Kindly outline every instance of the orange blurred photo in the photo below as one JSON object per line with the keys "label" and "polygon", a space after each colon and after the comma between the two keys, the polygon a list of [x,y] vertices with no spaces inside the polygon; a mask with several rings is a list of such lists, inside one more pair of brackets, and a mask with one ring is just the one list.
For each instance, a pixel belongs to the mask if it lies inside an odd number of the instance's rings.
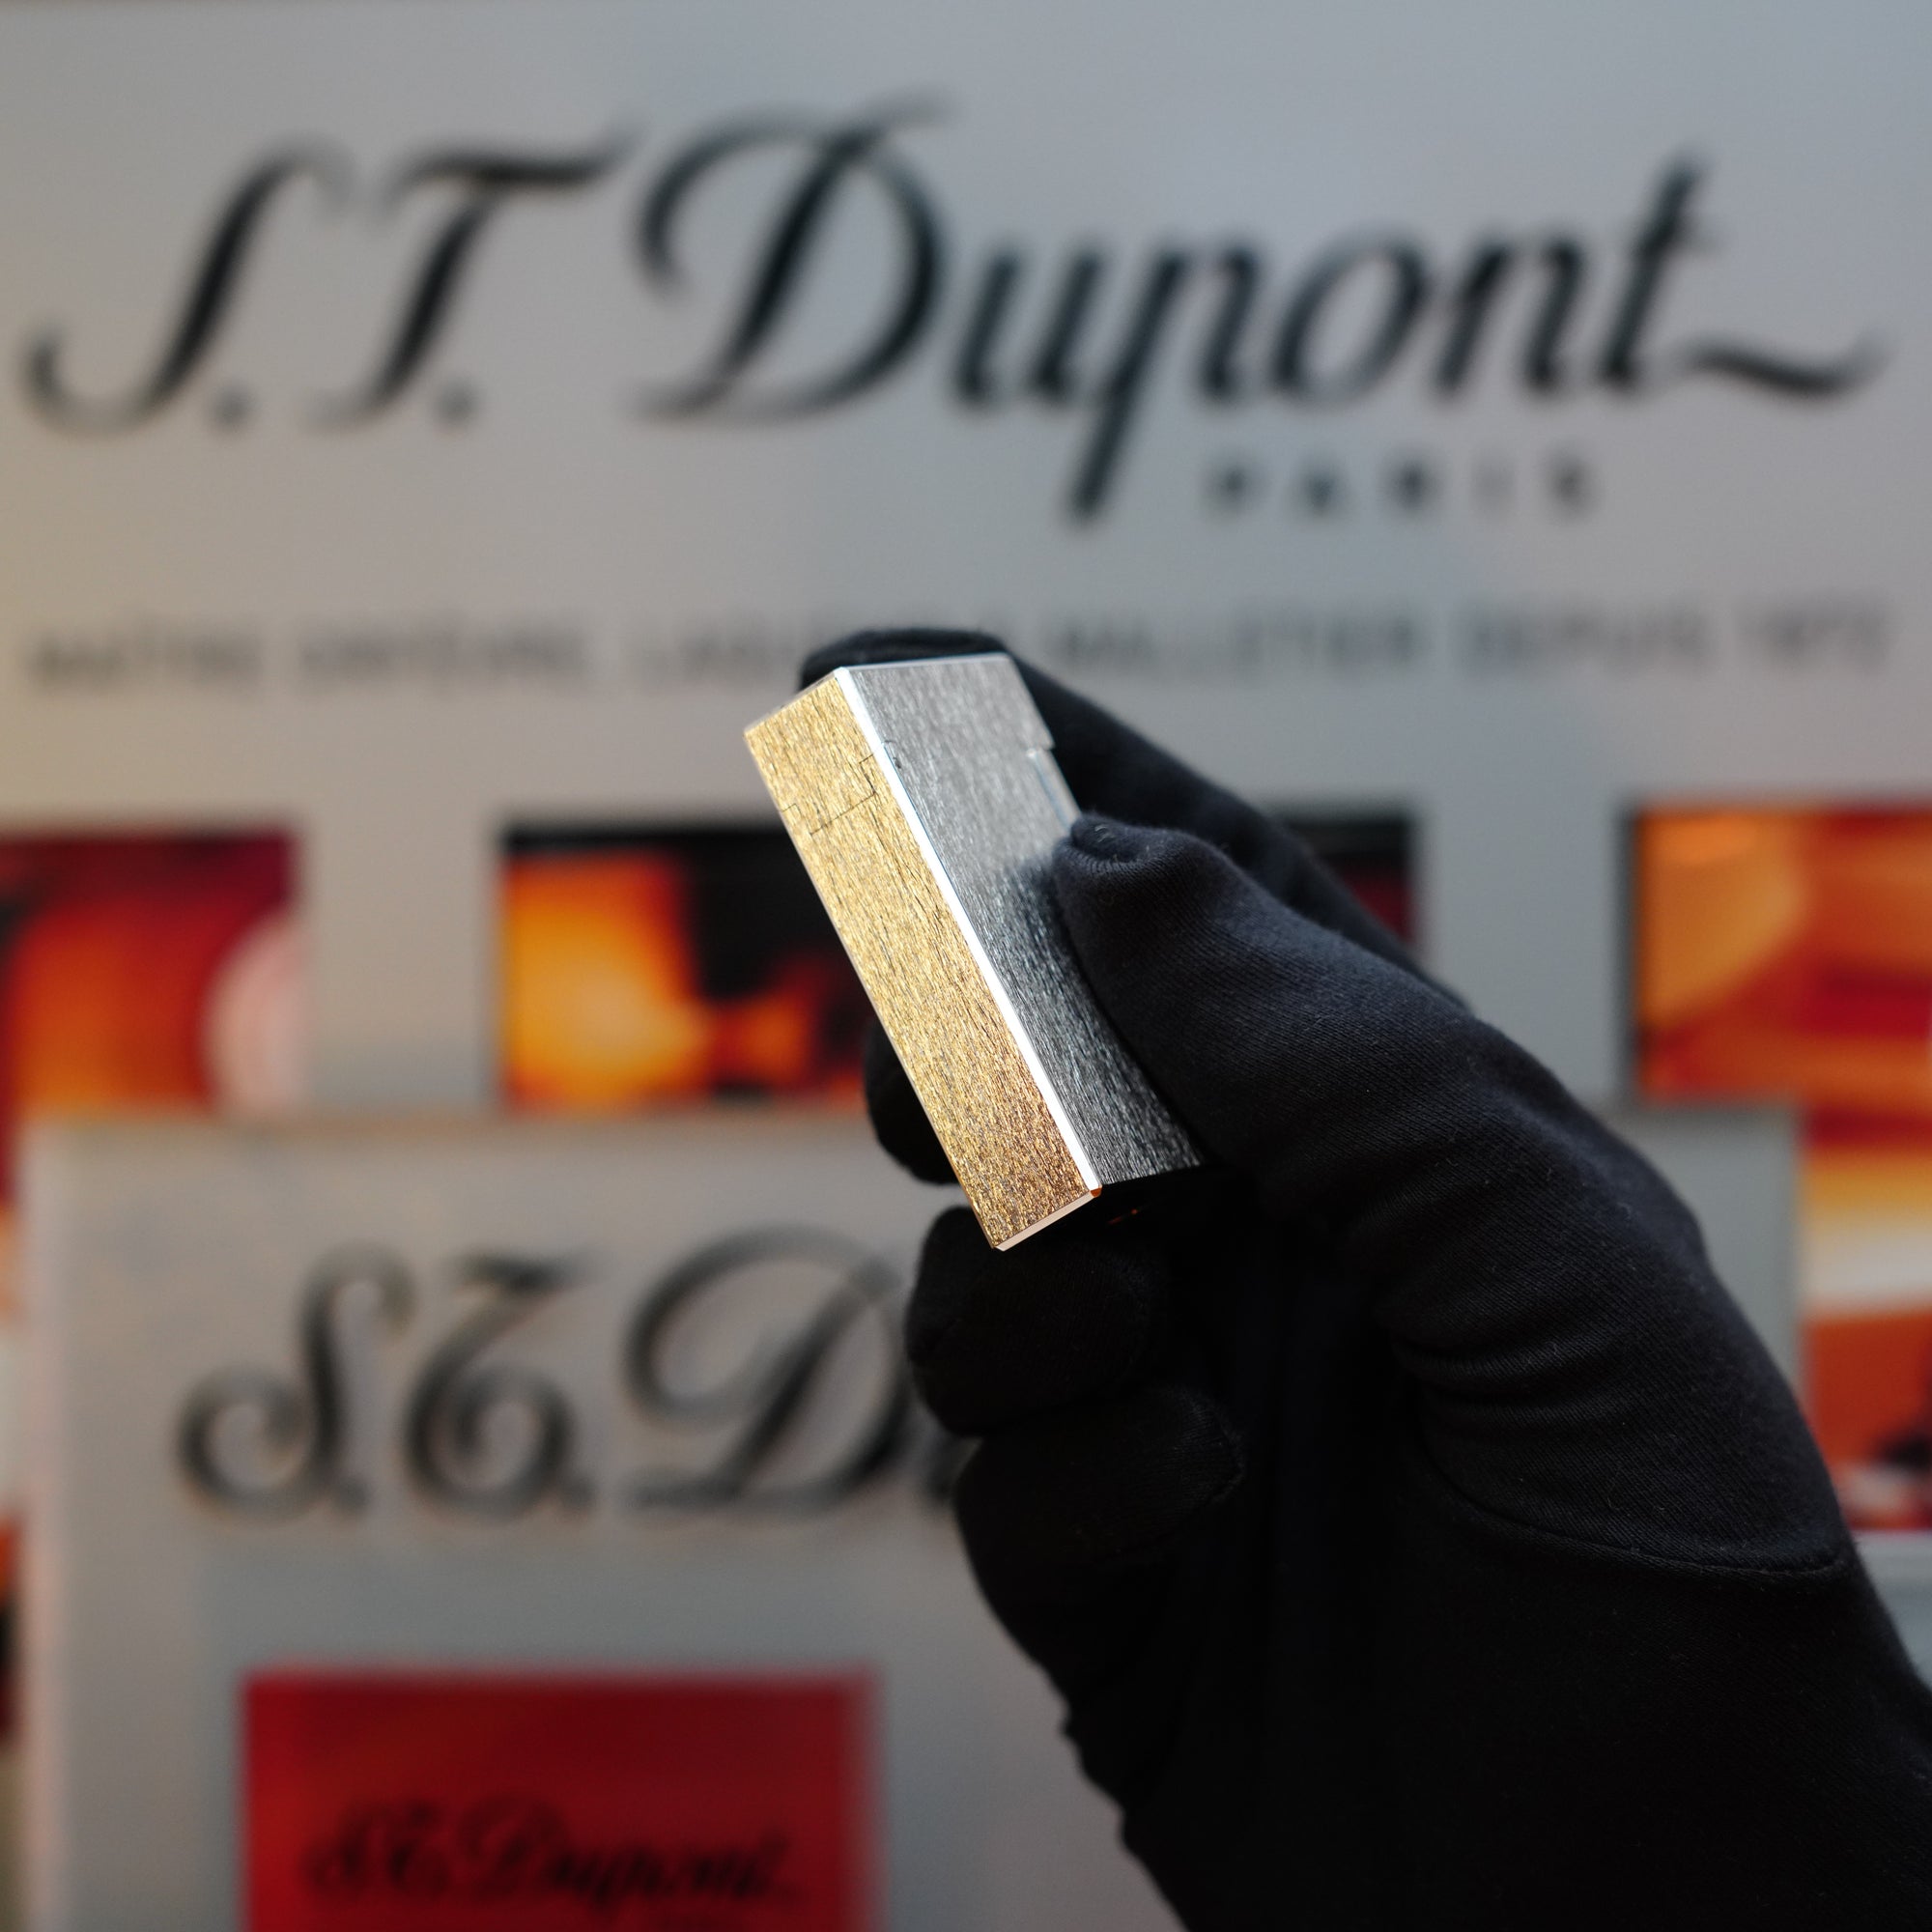
{"label": "orange blurred photo", "polygon": [[[296,906],[293,841],[275,832],[138,833],[0,837],[0,1336],[12,1347],[17,1128],[43,1113],[183,1106],[260,1114],[294,1104],[302,1096],[307,1071],[306,968]],[[0,1502],[0,1608],[11,1601],[14,1561],[11,1495]]]}
{"label": "orange blurred photo", "polygon": [[1932,1123],[1932,810],[1653,810],[1640,820],[1636,836],[1636,974],[1639,1084],[1654,1098],[1787,1096],[1819,1113]]}
{"label": "orange blurred photo", "polygon": [[1870,1529],[1932,1529],[1932,808],[1655,810],[1638,820],[1634,847],[1637,1082],[1646,1097],[1673,1100],[1787,1099],[1801,1106],[1805,1124],[1799,1236],[1804,1393],[1808,1416],[1853,1523]]}
{"label": "orange blurred photo", "polygon": [[244,1113],[294,1105],[306,1082],[306,977],[295,910],[292,842],[274,833],[139,834],[0,838],[0,1204],[11,1204],[14,1123],[40,1113],[134,1106],[211,1106]]}
{"label": "orange blurred photo", "polygon": [[661,831],[604,827],[512,835],[501,878],[501,1012],[504,1094],[523,1109],[618,1111],[657,1102],[738,1095],[856,1100],[867,1003],[785,835],[763,827]]}

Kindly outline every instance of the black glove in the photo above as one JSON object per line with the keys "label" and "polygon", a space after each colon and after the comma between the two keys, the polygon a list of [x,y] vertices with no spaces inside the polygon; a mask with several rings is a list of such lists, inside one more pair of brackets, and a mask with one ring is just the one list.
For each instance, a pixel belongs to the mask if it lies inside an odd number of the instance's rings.
{"label": "black glove", "polygon": [[[1710,1268],[1694,1221],[1659,1177],[1529,1058],[1434,984],[1284,831],[1041,674],[1026,673],[1084,817],[1056,855],[1052,880],[1073,947],[1102,1009],[1217,1165],[1120,1190],[1004,1256],[955,1208],[930,1231],[907,1324],[919,1388],[942,1422],[983,1440],[962,1474],[955,1506],[971,1561],[994,1611],[1061,1690],[1082,1765],[1121,1806],[1124,1838],[1194,1932],[1251,1927],[1713,1928],[1932,1928],[1932,1709],[1861,1565],[1790,1393]],[[868,1094],[881,1140],[917,1174],[943,1180],[947,1165],[889,1048],[868,1055]],[[806,668],[993,646],[964,635],[899,632],[849,639]]]}

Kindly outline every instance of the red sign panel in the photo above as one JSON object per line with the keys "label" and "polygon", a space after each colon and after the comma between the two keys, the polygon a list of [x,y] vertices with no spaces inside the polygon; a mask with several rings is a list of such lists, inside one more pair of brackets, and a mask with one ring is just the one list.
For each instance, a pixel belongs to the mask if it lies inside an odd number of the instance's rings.
{"label": "red sign panel", "polygon": [[871,1922],[868,1685],[861,1678],[716,1678],[296,1672],[257,1674],[244,1690],[247,1926],[254,1932],[564,1932],[611,1927],[652,1932],[867,1932]]}

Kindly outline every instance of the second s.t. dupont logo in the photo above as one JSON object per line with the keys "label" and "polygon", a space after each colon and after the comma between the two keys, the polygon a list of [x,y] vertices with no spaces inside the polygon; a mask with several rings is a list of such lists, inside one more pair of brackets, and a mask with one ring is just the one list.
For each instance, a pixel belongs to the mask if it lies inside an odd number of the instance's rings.
{"label": "second s.t. dupont logo", "polygon": [[[294,1300],[291,1364],[246,1363],[217,1369],[186,1392],[174,1426],[176,1464],[195,1497],[230,1519],[291,1521],[320,1507],[355,1517],[383,1491],[482,1522],[610,1509],[647,1519],[722,1515],[778,1520],[825,1516],[889,1485],[941,1503],[961,1462],[961,1446],[916,1408],[899,1343],[900,1273],[876,1253],[834,1232],[804,1225],[745,1228],[698,1246],[642,1283],[595,1354],[602,1375],[561,1381],[519,1350],[536,1332],[610,1321],[611,1282],[588,1256],[474,1252],[426,1275],[384,1245],[352,1242],[317,1261]],[[620,1415],[652,1444],[641,1466],[616,1467],[613,1430]]]}
{"label": "second s.t. dupont logo", "polygon": [[[1136,431],[1160,396],[1228,423],[1259,410],[1323,416],[1398,386],[1444,411],[1487,389],[1551,404],[1594,394],[1635,405],[1713,382],[1780,404],[1826,404],[1858,390],[1883,367],[1884,345],[1854,313],[1835,341],[1786,340],[1771,317],[1691,331],[1672,325],[1672,295],[1719,246],[1705,217],[1711,170],[1690,155],[1653,164],[1627,226],[1608,240],[1578,225],[1481,220],[1445,243],[1391,221],[1282,240],[1230,231],[1096,240],[962,235],[922,147],[945,109],[923,99],[838,115],[768,111],[704,128],[667,145],[613,134],[571,150],[449,144],[372,166],[329,140],[300,140],[251,159],[228,182],[155,301],[154,347],[143,367],[114,371],[91,346],[85,316],[65,315],[34,332],[21,351],[20,378],[29,406],[46,424],[77,434],[126,434],[196,403],[214,425],[239,428],[264,405],[223,355],[235,322],[320,223],[358,218],[378,241],[403,221],[415,240],[398,267],[392,247],[369,250],[379,269],[363,337],[337,353],[358,375],[283,401],[320,433],[367,431],[417,400],[450,425],[477,417],[481,379],[446,367],[483,260],[560,206],[606,194],[639,309],[698,318],[697,351],[681,367],[652,370],[642,326],[637,369],[614,376],[622,406],[643,424],[776,424],[846,411],[920,379],[952,410],[982,419],[1030,412],[1065,421],[1071,448],[1059,500],[1074,522],[1098,520],[1129,481]],[[1776,242],[1731,229],[1726,246]]]}

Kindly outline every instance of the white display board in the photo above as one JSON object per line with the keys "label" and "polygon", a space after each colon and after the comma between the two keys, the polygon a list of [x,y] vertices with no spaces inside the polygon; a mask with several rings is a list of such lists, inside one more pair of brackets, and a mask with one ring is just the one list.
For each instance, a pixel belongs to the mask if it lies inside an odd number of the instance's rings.
{"label": "white display board", "polygon": [[[55,1130],[37,1148],[29,1181],[36,1420],[31,1440],[27,1826],[29,1923],[82,1932],[240,1924],[240,1690],[249,1672],[289,1665],[624,1671],[858,1669],[872,1674],[880,1719],[882,1923],[979,1932],[1169,1923],[1057,1732],[1056,1700],[983,1612],[948,1520],[925,1492],[935,1431],[917,1415],[892,1433],[902,1383],[891,1323],[934,1191],[890,1176],[857,1122],[811,1115],[736,1121],[696,1116],[633,1126],[328,1128],[256,1133],[164,1124]],[[804,1396],[766,1455],[748,1448],[802,1377]],[[456,1412],[474,1396],[484,1426],[467,1440]]]}
{"label": "white display board", "polygon": [[1911,794],[1925,782],[1932,568],[1919,527],[1932,456],[1932,247],[1918,79],[1932,55],[1932,18],[1893,5],[1408,6],[1032,7],[499,4],[15,8],[0,17],[0,816],[34,823],[167,818],[296,824],[314,931],[318,1081],[331,1101],[475,1100],[493,1092],[492,882],[496,834],[518,814],[756,814],[762,803],[737,730],[784,692],[801,649],[841,625],[916,618],[989,623],[1239,785],[1283,800],[1399,802],[1424,822],[1426,930],[1438,968],[1593,1094],[1620,1078],[1622,816],[1651,795]]}

